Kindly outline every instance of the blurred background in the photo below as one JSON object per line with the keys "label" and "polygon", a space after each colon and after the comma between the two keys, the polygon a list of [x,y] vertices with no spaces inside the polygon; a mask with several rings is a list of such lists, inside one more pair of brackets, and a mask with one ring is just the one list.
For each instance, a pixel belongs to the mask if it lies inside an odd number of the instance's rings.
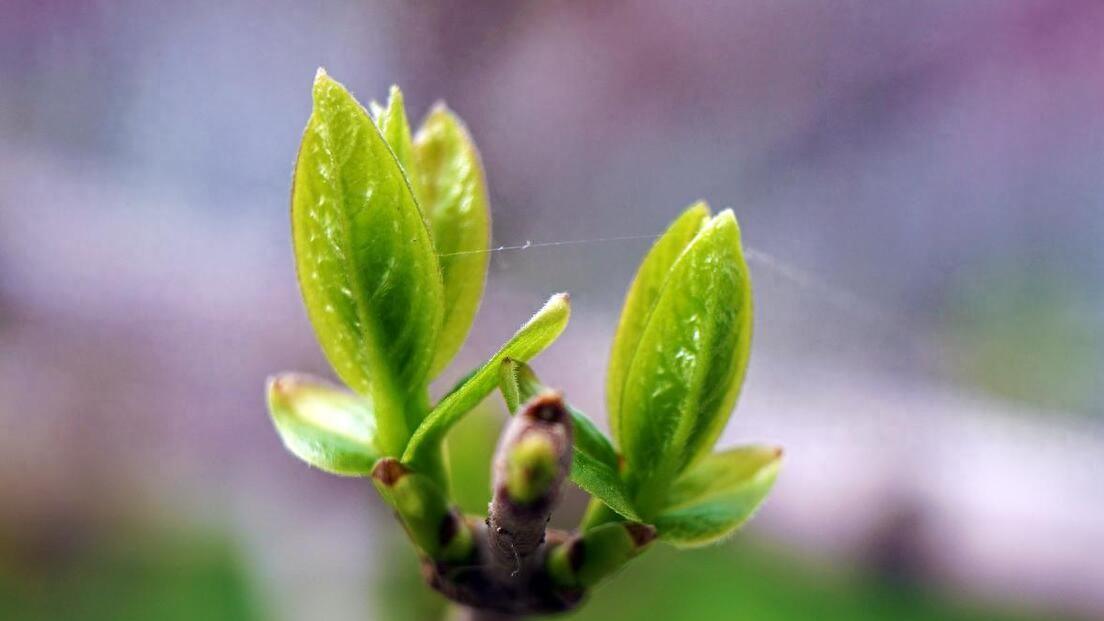
{"label": "blurred background", "polygon": [[[695,198],[737,211],[749,250],[757,297],[756,340],[743,397],[720,445],[762,440],[786,446],[787,461],[774,494],[752,525],[727,544],[681,555],[659,546],[595,594],[578,619],[794,620],[799,619],[1104,619],[1104,5],[1094,0],[605,2],[83,2],[7,0],[0,4],[0,619],[434,620],[444,604],[420,584],[413,553],[366,483],[313,472],[283,450],[265,412],[261,390],[267,374],[291,368],[329,375],[301,306],[293,273],[287,212],[290,172],[319,64],[366,102],[398,82],[415,118],[441,97],[467,121],[482,151],[492,196],[495,245],[607,239],[494,253],[485,299],[471,339],[437,390],[483,359],[555,290],[573,293],[573,324],[535,367],[604,427],[602,377],[621,299],[649,239],[607,240],[656,234]],[[504,412],[493,397],[453,443],[462,502],[477,511],[488,495],[485,462]],[[578,497],[560,516],[568,524],[581,507]]]}

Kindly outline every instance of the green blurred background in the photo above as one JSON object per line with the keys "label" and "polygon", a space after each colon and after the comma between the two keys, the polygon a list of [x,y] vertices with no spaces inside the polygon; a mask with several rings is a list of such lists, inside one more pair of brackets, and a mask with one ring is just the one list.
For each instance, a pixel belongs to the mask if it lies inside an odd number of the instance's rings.
{"label": "green blurred background", "polygon": [[[760,440],[785,446],[786,462],[774,494],[749,528],[725,545],[680,554],[659,545],[594,594],[577,619],[795,620],[800,619],[1104,619],[1104,42],[1104,6],[1094,0],[619,2],[180,2],[17,0],[0,3],[0,620],[178,619],[249,620],[440,619],[445,604],[420,583],[413,553],[367,484],[310,470],[283,451],[263,409],[264,376],[290,368],[329,376],[298,299],[288,241],[287,191],[314,70],[322,64],[364,101],[400,83],[414,118],[441,97],[470,124],[489,174],[495,245],[602,240],[494,253],[484,304],[470,340],[438,390],[485,357],[553,291],[572,292],[573,324],[535,368],[604,427],[602,377],[622,295],[652,235],[698,197],[737,211],[748,248],[756,295],[756,337],[745,391],[721,445]],[[488,497],[488,456],[505,412],[492,398],[451,440],[457,488],[467,509],[479,512]],[[585,500],[574,491],[555,521],[570,528]]]}

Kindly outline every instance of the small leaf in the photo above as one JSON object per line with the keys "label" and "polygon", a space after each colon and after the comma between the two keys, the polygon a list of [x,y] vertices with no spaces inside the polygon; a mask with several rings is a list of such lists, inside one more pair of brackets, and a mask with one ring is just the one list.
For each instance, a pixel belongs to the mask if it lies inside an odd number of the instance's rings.
{"label": "small leaf", "polygon": [[749,353],[752,323],[751,291],[748,271],[742,254],[739,229],[732,211],[726,210],[713,219],[694,239],[675,262],[642,333],[637,351],[627,374],[621,405],[620,446],[626,461],[626,476],[634,493],[637,509],[648,519],[659,506],[671,481],[687,466],[710,449],[726,423],[742,383]]}
{"label": "small leaf", "polygon": [[[572,481],[589,494],[605,503],[621,515],[629,519],[639,520],[618,472],[618,459],[611,443],[586,415],[571,406],[566,406],[572,417],[573,431],[573,458],[570,476]],[[546,390],[529,365],[512,359],[506,359],[500,370],[501,389],[511,414],[516,412],[519,406]]]}
{"label": "small leaf", "polygon": [[[412,167],[414,158],[414,151],[412,135],[405,110],[403,94],[398,86],[394,85],[390,88],[387,108],[377,110],[373,109],[377,125],[396,158],[415,190],[415,194],[417,199],[417,187]],[[377,103],[373,108],[379,108]]]}
{"label": "small leaf", "polygon": [[707,456],[684,473],[672,486],[666,507],[659,513],[654,522],[662,539],[679,547],[696,547],[716,542],[731,534],[750,519],[765,499],[774,483],[781,463],[781,450],[775,447],[759,446],[746,446]]}
{"label": "small leaf", "polygon": [[307,311],[326,356],[341,379],[361,395],[370,396],[375,406],[381,448],[390,456],[402,451],[411,430],[420,420],[421,410],[406,406],[423,395],[442,317],[443,284],[430,235],[402,170],[385,140],[359,103],[340,85],[320,70],[313,87],[314,108],[304,134],[295,169],[292,193],[292,234],[299,280]]}
{"label": "small leaf", "polygon": [[505,358],[528,360],[548,347],[560,334],[566,326],[570,315],[569,295],[561,293],[553,296],[492,358],[471,375],[464,383],[456,388],[440,401],[415,431],[403,455],[403,463],[421,464],[432,457],[434,450],[445,436],[449,428],[493,391],[498,384],[500,365]]}
{"label": "small leaf", "polygon": [[[524,401],[522,394],[522,389],[519,385],[520,380],[518,373],[523,364],[507,357],[499,367],[499,387],[507,407],[508,412],[512,415],[516,413]],[[541,391],[536,389],[529,394],[529,398]]]}
{"label": "small leaf", "polygon": [[627,293],[611,350],[607,375],[607,405],[613,438],[619,438],[620,412],[621,399],[628,370],[636,351],[645,327],[672,266],[686,247],[709,220],[709,207],[703,202],[697,202],[686,209],[654,244],[643,260]]}
{"label": "small leaf", "polygon": [[445,306],[443,323],[431,372],[434,376],[448,365],[462,345],[470,329],[482,296],[489,259],[490,216],[484,171],[478,152],[467,130],[457,116],[442,104],[437,104],[415,136],[413,147],[414,185],[419,203],[429,222],[443,277]]}
{"label": "small leaf", "polygon": [[643,521],[629,497],[623,481],[616,470],[587,452],[575,448],[574,452],[570,477],[573,482],[590,495],[604,503],[611,509],[625,518],[636,521]]}
{"label": "small leaf", "polygon": [[370,474],[374,464],[381,454],[376,442],[375,418],[368,401],[346,390],[341,389],[323,380],[303,374],[285,373],[268,380],[266,393],[268,409],[278,432],[286,448],[295,455],[312,466],[338,475],[365,476]]}

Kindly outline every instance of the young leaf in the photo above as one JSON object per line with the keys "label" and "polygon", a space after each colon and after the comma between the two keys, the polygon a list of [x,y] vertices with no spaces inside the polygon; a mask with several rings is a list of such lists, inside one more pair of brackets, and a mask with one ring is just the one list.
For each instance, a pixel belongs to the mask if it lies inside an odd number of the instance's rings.
{"label": "young leaf", "polygon": [[616,470],[605,463],[597,459],[591,454],[576,448],[573,453],[572,469],[570,475],[571,480],[582,489],[617,513],[625,518],[636,521],[643,521],[629,496],[624,483]]}
{"label": "young leaf", "polygon": [[308,464],[335,474],[353,476],[366,476],[370,474],[374,464],[381,454],[376,442],[375,418],[369,402],[353,393],[339,388],[323,380],[303,374],[285,373],[268,379],[266,394],[268,409],[278,432],[286,448]]}
{"label": "young leaf", "polygon": [[429,222],[443,277],[445,306],[443,323],[430,375],[435,375],[452,360],[468,334],[483,292],[489,258],[488,248],[490,220],[485,177],[480,157],[468,132],[460,120],[441,103],[433,109],[416,135],[413,145],[413,177],[419,203]]}
{"label": "young leaf", "polygon": [[[574,439],[572,467],[570,474],[571,480],[590,495],[600,500],[624,517],[635,520],[639,518],[630,501],[626,490],[618,472],[618,458],[610,442],[600,430],[579,410],[567,405],[568,410],[572,417]],[[512,359],[505,359],[500,370],[500,387],[511,413],[515,413],[520,406],[547,389],[539,380],[528,364]]]}
{"label": "young leaf", "polygon": [[739,228],[731,211],[726,210],[712,220],[694,239],[675,262],[644,329],[627,377],[621,402],[620,442],[626,462],[626,472],[639,511],[647,518],[654,513],[674,477],[697,458],[710,449],[729,417],[745,372],[750,345],[752,311],[750,282],[741,249]]}
{"label": "young leaf", "polygon": [[570,314],[569,295],[562,293],[553,296],[494,356],[439,402],[415,431],[403,455],[402,462],[410,464],[421,464],[430,458],[450,427],[494,390],[498,382],[499,367],[505,358],[527,360],[544,350],[557,338],[566,326]]}
{"label": "young leaf", "polygon": [[[512,359],[506,358],[499,367],[499,387],[508,410],[511,415],[515,414],[523,402],[539,393],[542,387],[533,382],[529,389],[525,389],[520,385],[522,380],[519,376],[520,369],[528,367]],[[526,390],[523,397],[523,390]]]}
{"label": "young leaf", "polygon": [[710,214],[708,206],[703,202],[697,202],[686,209],[654,244],[643,260],[627,293],[610,354],[606,385],[608,414],[613,437],[619,439],[619,432],[621,413],[620,408],[625,378],[640,341],[641,336],[672,266],[689,243],[708,221]]}
{"label": "young leaf", "polygon": [[369,101],[367,108],[371,117],[376,121],[378,127],[381,125],[381,119],[387,110],[374,99]]}
{"label": "young leaf", "polygon": [[760,506],[772,487],[781,463],[781,448],[762,446],[747,446],[709,455],[682,474],[672,487],[665,507],[656,518],[654,522],[662,539],[679,547],[695,547],[715,542],[731,534],[749,519]]}
{"label": "young leaf", "polygon": [[299,280],[307,311],[326,356],[341,379],[356,391],[371,398],[376,411],[380,445],[385,454],[394,455],[401,451],[420,415],[406,404],[424,391],[442,317],[443,284],[430,236],[408,183],[389,146],[359,103],[339,84],[320,70],[313,88],[314,108],[303,136],[292,184],[292,235]]}
{"label": "young leaf", "polygon": [[404,105],[404,99],[401,91],[398,86],[394,85],[390,88],[387,108],[373,111],[379,129],[415,190],[415,194],[417,199],[417,189],[416,176],[413,172],[414,149],[412,135]]}

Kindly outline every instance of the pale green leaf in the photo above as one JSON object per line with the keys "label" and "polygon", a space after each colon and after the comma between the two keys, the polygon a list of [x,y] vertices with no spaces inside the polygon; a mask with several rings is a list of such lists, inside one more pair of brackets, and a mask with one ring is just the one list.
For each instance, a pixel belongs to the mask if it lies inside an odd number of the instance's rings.
{"label": "pale green leaf", "polygon": [[775,447],[749,446],[709,455],[686,471],[672,486],[667,504],[654,520],[661,539],[679,547],[696,547],[716,542],[731,534],[750,519],[761,505],[772,488],[781,464],[781,450]]}
{"label": "pale green leaf", "polygon": [[606,384],[607,405],[612,435],[620,442],[619,433],[621,413],[621,400],[627,373],[638,346],[645,327],[673,264],[693,238],[709,220],[709,207],[703,202],[697,202],[686,209],[654,244],[642,261],[627,293],[611,349]]}
{"label": "pale green leaf", "polygon": [[277,430],[286,448],[308,464],[331,473],[353,476],[368,476],[382,453],[377,445],[375,418],[369,401],[320,379],[303,374],[285,373],[269,379],[266,392],[268,409]]}
{"label": "pale green leaf", "polygon": [[694,464],[678,477],[672,486],[664,504],[665,510],[675,509],[702,502],[716,496],[724,495],[740,489],[762,477],[764,472],[777,467],[782,457],[782,449],[776,446],[762,445],[745,445],[710,454]]}
{"label": "pale green leaf", "polygon": [[394,85],[390,88],[387,108],[380,109],[374,101],[373,112],[379,129],[414,188],[416,197],[418,193],[417,189],[416,176],[413,172],[414,151],[412,135],[407,115],[405,111],[403,95],[398,86]]}
{"label": "pale green leaf", "polygon": [[620,446],[626,461],[626,473],[638,509],[647,518],[653,514],[674,477],[697,458],[709,451],[726,423],[742,383],[749,354],[752,323],[752,305],[749,275],[742,253],[739,228],[731,211],[726,210],[709,222],[676,260],[644,329],[626,379],[621,405]]}
{"label": "pale green leaf", "polygon": [[413,434],[403,454],[403,462],[416,465],[424,463],[431,458],[450,427],[482,401],[498,385],[500,366],[504,359],[509,358],[526,361],[547,348],[560,334],[566,326],[570,315],[569,297],[565,294],[557,294],[552,297],[507,343],[461,385],[453,390],[437,404]]}
{"label": "pale green leaf", "polygon": [[574,452],[570,477],[573,482],[589,494],[602,502],[615,512],[628,519],[638,521],[642,520],[627,492],[626,488],[616,469],[598,459],[593,454],[576,448]]}
{"label": "pale green leaf", "polygon": [[299,280],[307,311],[326,356],[343,381],[374,402],[382,450],[391,456],[401,451],[421,413],[417,407],[407,407],[424,393],[442,318],[443,285],[431,238],[408,183],[387,143],[360,104],[340,85],[320,70],[313,87],[314,107],[302,140],[294,175],[292,195],[292,234]]}
{"label": "pale green leaf", "polygon": [[473,141],[463,123],[442,104],[435,106],[417,133],[413,143],[414,185],[421,208],[429,223],[442,272],[444,287],[444,318],[430,375],[435,375],[450,362],[462,345],[470,329],[482,296],[490,254],[487,252],[490,232],[489,206],[483,167]]}
{"label": "pale green leaf", "polygon": [[[499,388],[507,407],[508,412],[512,415],[516,413],[525,399],[530,398],[540,391],[525,391],[527,396],[523,398],[523,388],[519,383],[523,380],[519,376],[520,369],[528,369],[528,366],[507,357],[499,367]],[[531,388],[540,388],[538,385]]]}

